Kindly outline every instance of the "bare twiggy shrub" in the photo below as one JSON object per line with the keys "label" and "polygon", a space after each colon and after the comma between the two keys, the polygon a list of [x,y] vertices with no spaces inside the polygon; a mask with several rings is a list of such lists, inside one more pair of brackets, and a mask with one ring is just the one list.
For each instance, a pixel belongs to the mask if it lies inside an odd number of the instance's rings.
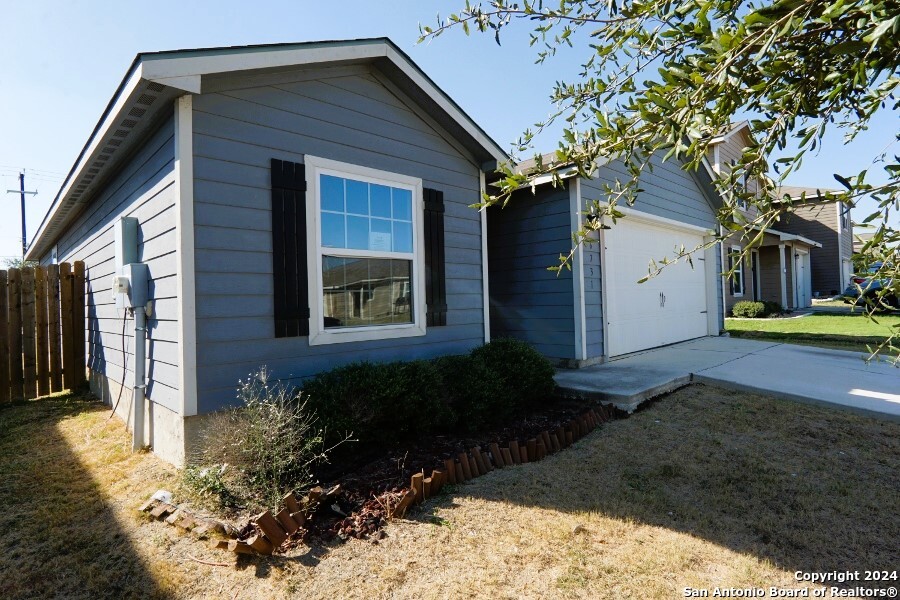
{"label": "bare twiggy shrub", "polygon": [[318,419],[298,390],[273,380],[268,370],[263,366],[258,372],[239,382],[237,395],[241,405],[211,415],[198,440],[195,451],[196,465],[186,469],[184,479],[187,487],[202,496],[226,506],[277,509],[281,498],[286,492],[306,488],[313,483],[313,471],[316,465],[326,461],[330,450],[350,439],[346,437],[329,447],[324,446],[324,431],[318,424]]}

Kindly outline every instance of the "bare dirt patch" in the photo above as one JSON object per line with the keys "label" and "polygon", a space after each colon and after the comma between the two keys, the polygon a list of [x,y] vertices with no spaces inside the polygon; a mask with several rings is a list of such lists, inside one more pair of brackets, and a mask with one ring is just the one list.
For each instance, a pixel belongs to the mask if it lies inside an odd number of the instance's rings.
{"label": "bare dirt patch", "polygon": [[271,558],[236,556],[213,550],[172,526],[148,521],[135,510],[155,489],[174,486],[177,474],[149,454],[131,455],[122,425],[98,404],[72,400],[46,400],[0,409],[0,499],[3,505],[0,595],[5,598],[48,597],[178,597],[182,598],[331,597],[503,597],[682,598],[682,588],[797,586],[793,571],[884,569],[897,565],[900,534],[900,425],[820,408],[696,385],[664,397],[628,419],[608,423],[570,448],[537,463],[497,470],[425,504],[408,519],[389,524],[380,542],[323,543]]}

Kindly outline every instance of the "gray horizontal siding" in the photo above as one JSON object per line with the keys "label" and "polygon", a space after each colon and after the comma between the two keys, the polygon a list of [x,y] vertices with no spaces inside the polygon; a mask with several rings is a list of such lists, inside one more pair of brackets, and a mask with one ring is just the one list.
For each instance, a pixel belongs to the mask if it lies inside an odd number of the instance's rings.
{"label": "gray horizontal siding", "polygon": [[779,230],[809,238],[822,244],[822,248],[812,248],[810,252],[811,282],[813,295],[826,296],[835,291],[841,292],[841,277],[842,259],[852,256],[852,236],[848,244],[848,237],[853,234],[841,235],[838,231],[838,219],[836,207],[833,203],[812,203],[805,205],[795,205],[790,213],[786,214],[778,225]]}
{"label": "gray horizontal siding", "polygon": [[557,188],[547,185],[538,188],[536,196],[528,189],[517,192],[505,208],[491,208],[488,212],[488,231],[490,278],[491,328],[493,337],[515,337],[531,344],[544,355],[553,359],[571,359],[575,357],[574,336],[574,302],[572,272],[565,270],[558,275],[546,268],[559,264],[558,256],[571,250],[571,233],[569,192],[566,187]]}
{"label": "gray horizontal siding", "polygon": [[603,357],[603,333],[602,284],[599,242],[582,246],[583,258],[585,309],[585,327],[587,352],[586,359]]}
{"label": "gray horizontal siding", "polygon": [[[663,162],[655,155],[651,162],[653,170],[645,170],[640,179],[640,192],[634,206],[635,210],[689,224],[713,229],[716,225],[715,212],[701,191],[692,174],[680,168],[680,162],[674,159]],[[582,195],[585,200],[606,200],[606,194],[603,188],[604,183],[611,185],[618,181],[624,182],[630,180],[630,175],[621,161],[615,161],[600,168],[594,178],[582,181]]]}
{"label": "gray horizontal siding", "polygon": [[[361,66],[332,69],[308,70],[246,78],[236,77],[215,83],[215,92],[194,97],[195,242],[197,309],[199,412],[204,413],[233,402],[236,381],[264,364],[282,380],[297,381],[326,369],[355,360],[382,361],[423,358],[466,352],[484,341],[480,214],[467,206],[478,201],[479,175],[475,165],[410,108],[409,99],[396,96],[378,82],[376,75]],[[302,162],[307,154],[420,178],[425,186],[444,191],[447,308],[447,326],[428,328],[425,337],[309,346],[307,338],[275,338],[272,263],[270,160],[274,158]]]}
{"label": "gray horizontal siding", "polygon": [[[656,155],[651,162],[653,169],[644,171],[639,182],[641,190],[634,204],[634,210],[692,225],[714,229],[716,225],[715,212],[692,174],[680,168],[678,160],[661,161]],[[599,244],[584,248],[585,278],[585,310],[587,345],[587,358],[603,357],[603,320]],[[630,175],[619,160],[600,168],[593,179],[582,180],[582,201],[589,202],[597,200],[604,202],[607,197],[603,185],[614,185],[616,181],[624,182],[630,180]],[[718,313],[722,313],[721,302],[721,289],[719,289]],[[709,283],[721,288],[717,282]],[[720,314],[720,322],[725,317]]]}
{"label": "gray horizontal siding", "polygon": [[128,317],[123,340],[123,314],[115,308],[110,289],[114,269],[114,222],[124,216],[137,217],[139,224],[138,260],[149,264],[151,297],[155,302],[153,315],[148,320],[147,374],[148,382],[147,395],[150,400],[174,411],[180,411],[177,335],[178,304],[175,283],[177,271],[174,160],[174,121],[170,117],[129,160],[127,164],[108,182],[58,241],[58,257],[60,261],[83,260],[86,266],[87,294],[87,366],[117,382],[127,383],[133,379],[133,321]]}

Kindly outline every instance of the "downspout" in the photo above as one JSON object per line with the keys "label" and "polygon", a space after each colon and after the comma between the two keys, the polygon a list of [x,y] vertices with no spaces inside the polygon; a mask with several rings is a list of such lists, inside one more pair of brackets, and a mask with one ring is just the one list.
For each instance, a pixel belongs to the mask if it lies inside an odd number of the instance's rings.
{"label": "downspout", "polygon": [[136,452],[142,449],[146,444],[144,436],[144,418],[146,385],[145,380],[146,345],[146,314],[144,305],[133,308],[135,349],[134,354],[134,382],[132,390],[133,406],[133,435],[132,450]]}

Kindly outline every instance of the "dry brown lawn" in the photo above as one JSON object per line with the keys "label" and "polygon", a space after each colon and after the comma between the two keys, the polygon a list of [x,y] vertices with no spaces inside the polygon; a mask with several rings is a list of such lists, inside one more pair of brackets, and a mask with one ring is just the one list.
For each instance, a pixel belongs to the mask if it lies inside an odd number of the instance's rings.
{"label": "dry brown lawn", "polygon": [[[0,409],[0,598],[172,597],[177,598],[345,598],[417,597],[428,598],[670,598],[683,597],[683,588],[797,586],[793,572],[898,568],[900,557],[900,424],[860,417],[842,412],[696,385],[666,396],[627,419],[607,424],[571,448],[540,463],[496,471],[425,505],[409,519],[391,524],[379,545],[359,541],[300,550],[288,556],[268,558],[234,557],[161,523],[149,522],[135,510],[155,489],[177,487],[177,473],[149,454],[132,455],[122,424],[95,402],[68,397],[42,400]],[[228,565],[204,566],[190,557]]]}

